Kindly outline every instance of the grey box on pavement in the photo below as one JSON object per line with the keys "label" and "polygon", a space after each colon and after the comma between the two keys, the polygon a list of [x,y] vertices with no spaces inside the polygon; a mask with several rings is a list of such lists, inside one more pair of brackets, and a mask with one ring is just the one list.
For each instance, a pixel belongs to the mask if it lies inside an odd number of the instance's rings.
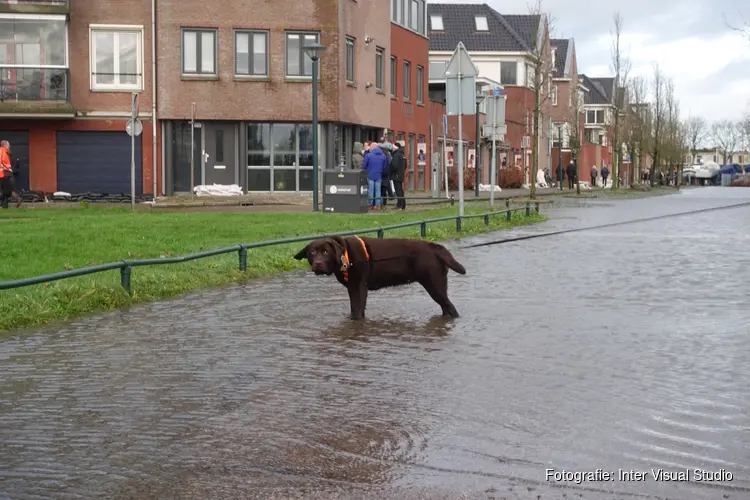
{"label": "grey box on pavement", "polygon": [[324,212],[343,213],[368,213],[368,183],[367,172],[361,169],[351,170],[332,169],[323,171],[323,208]]}

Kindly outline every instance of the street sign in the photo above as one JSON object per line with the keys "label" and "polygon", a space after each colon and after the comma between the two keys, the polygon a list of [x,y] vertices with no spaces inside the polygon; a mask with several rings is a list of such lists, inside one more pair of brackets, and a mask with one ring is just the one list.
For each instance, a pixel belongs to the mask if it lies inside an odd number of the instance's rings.
{"label": "street sign", "polygon": [[129,136],[138,136],[142,134],[143,128],[141,120],[136,119],[134,120],[132,119],[127,121],[126,127],[126,131]]}
{"label": "street sign", "polygon": [[491,92],[491,95],[494,96],[504,96],[504,89],[502,88],[493,88]]}
{"label": "street sign", "polygon": [[443,115],[442,124],[443,122],[443,137],[447,138],[448,134],[448,128],[447,115]]}
{"label": "street sign", "polygon": [[132,92],[132,102],[131,117],[134,121],[138,116],[139,104],[139,94],[134,92],[133,94]]}
{"label": "street sign", "polygon": [[488,138],[492,138],[493,134],[497,136],[503,136],[507,134],[507,125],[496,125],[493,132],[493,127],[491,124],[483,125],[482,133],[483,137]]}
{"label": "street sign", "polygon": [[530,136],[523,136],[521,142],[521,147],[527,149],[531,147],[531,140]]}
{"label": "street sign", "polygon": [[455,78],[466,78],[478,76],[478,71],[470,57],[463,43],[459,42],[452,56],[445,69],[444,75],[446,79]]}

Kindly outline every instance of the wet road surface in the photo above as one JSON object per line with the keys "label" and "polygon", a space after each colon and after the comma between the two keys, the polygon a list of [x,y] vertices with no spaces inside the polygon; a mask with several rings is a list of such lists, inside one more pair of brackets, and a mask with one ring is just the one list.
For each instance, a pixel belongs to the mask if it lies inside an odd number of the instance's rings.
{"label": "wet road surface", "polygon": [[[438,318],[439,309],[419,286],[373,293],[366,323],[348,321],[348,296],[334,280],[298,273],[81,320],[67,327],[0,343],[0,498],[222,499],[227,498],[563,498],[612,499],[617,498],[750,499],[750,342],[749,283],[750,207],[746,207],[474,249],[460,249],[462,245],[510,236],[506,231],[448,244],[470,273],[450,276],[450,294],[462,317],[455,321]],[[706,187],[667,197],[605,202],[566,200],[546,224],[511,231],[515,235],[594,225],[750,201],[750,189]],[[651,470],[723,471],[723,481],[655,481]],[[545,470],[614,473],[614,480],[547,482]],[[647,473],[643,481],[620,480],[619,470]]]}

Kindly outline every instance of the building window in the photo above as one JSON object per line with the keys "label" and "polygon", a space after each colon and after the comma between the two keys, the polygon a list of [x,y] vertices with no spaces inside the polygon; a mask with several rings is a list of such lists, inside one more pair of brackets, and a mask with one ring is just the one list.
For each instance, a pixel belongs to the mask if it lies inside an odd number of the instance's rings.
{"label": "building window", "polygon": [[[115,27],[98,27],[92,26],[90,31],[91,49],[91,89],[96,90],[142,90],[143,80],[142,42],[143,38],[143,28]],[[16,60],[20,54],[24,61],[31,59],[23,44],[16,44]],[[24,50],[19,51],[19,47]],[[34,44],[25,44],[30,46]]]}
{"label": "building window", "polygon": [[403,66],[403,101],[410,101],[410,61],[404,61]]}
{"label": "building window", "polygon": [[551,100],[553,106],[557,106],[558,102],[558,89],[557,85],[553,85],[551,88],[550,96]]}
{"label": "building window", "polygon": [[268,76],[268,33],[261,31],[241,31],[239,30],[235,32],[235,74],[239,76]]}
{"label": "building window", "polygon": [[410,5],[410,11],[409,28],[414,31],[418,31],[419,25],[418,21],[419,15],[419,0],[411,0]]}
{"label": "building window", "polygon": [[[286,32],[286,76],[291,77],[295,77],[312,78],[312,60],[306,54],[304,50],[304,46],[319,42],[319,33],[311,32]],[[320,78],[320,60],[319,62],[317,78]]]}
{"label": "building window", "polygon": [[429,72],[428,77],[430,80],[435,79],[443,79],[445,76],[445,71],[447,67],[447,62],[443,61],[429,61]]}
{"label": "building window", "polygon": [[347,83],[351,84],[355,83],[355,70],[354,66],[355,62],[355,40],[350,37],[346,37],[346,48],[345,71],[345,76]]}
{"label": "building window", "polygon": [[514,61],[502,61],[501,64],[501,85],[517,85],[517,63]]}
{"label": "building window", "polygon": [[441,15],[431,15],[430,18],[430,29],[434,31],[443,31],[444,27],[443,26],[443,19]]}
{"label": "building window", "polygon": [[217,45],[216,41],[217,37],[217,30],[206,30],[182,29],[182,73],[186,75],[217,75],[217,70],[216,63]]}
{"label": "building window", "polygon": [[425,69],[421,66],[417,66],[416,81],[416,100],[417,104],[423,104],[423,96],[424,76],[423,74]]}
{"label": "building window", "polygon": [[397,97],[397,60],[395,56],[391,56],[390,61],[390,91],[393,98]]}
{"label": "building window", "polygon": [[308,124],[278,123],[253,123],[247,126],[247,145],[248,191],[312,191],[313,178],[312,169],[313,158],[312,151],[312,126]]}
{"label": "building window", "polygon": [[604,110],[587,110],[586,115],[586,124],[604,124]]}
{"label": "building window", "polygon": [[385,52],[383,48],[376,48],[376,79],[375,84],[376,90],[380,91],[384,91],[384,52]]}
{"label": "building window", "polygon": [[418,5],[418,30],[417,28],[418,33],[422,35],[426,35],[425,24],[425,5],[426,5],[424,0],[419,0]]}
{"label": "building window", "polygon": [[475,22],[476,30],[479,31],[489,31],[487,16],[476,16],[475,18]]}

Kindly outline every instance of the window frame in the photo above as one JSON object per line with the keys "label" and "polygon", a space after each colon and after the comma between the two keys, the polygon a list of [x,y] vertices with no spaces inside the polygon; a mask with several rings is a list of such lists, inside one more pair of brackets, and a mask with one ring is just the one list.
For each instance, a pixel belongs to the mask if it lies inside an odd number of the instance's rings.
{"label": "window frame", "polygon": [[[234,76],[238,78],[248,79],[259,78],[268,78],[270,75],[270,51],[269,47],[270,37],[270,33],[268,30],[245,28],[238,28],[234,30]],[[249,36],[248,67],[250,71],[252,67],[252,57],[254,53],[254,35],[261,34],[265,36],[265,74],[257,74],[250,72],[246,74],[239,73],[237,67],[238,58],[237,45],[237,37],[242,34]]]}
{"label": "window frame", "polygon": [[424,105],[424,67],[420,65],[417,65],[416,70],[416,103],[419,105]]}
{"label": "window frame", "polygon": [[[286,79],[301,80],[308,80],[312,81],[313,75],[304,75],[304,68],[305,61],[308,57],[305,53],[302,43],[304,40],[305,36],[314,35],[316,43],[320,44],[321,36],[320,31],[310,31],[290,30],[284,32],[284,74]],[[289,35],[299,35],[301,40],[299,52],[300,72],[303,74],[297,75],[290,75],[288,71],[289,69]],[[320,76],[322,72],[321,68],[322,64],[322,54],[321,52],[318,62],[318,71],[317,78],[320,82]]]}
{"label": "window frame", "polygon": [[[180,27],[180,34],[181,71],[182,77],[195,78],[210,78],[218,76],[218,28],[213,28]],[[213,72],[202,72],[202,63],[201,59],[202,45],[202,36],[197,36],[205,33],[213,33]],[[196,33],[196,72],[185,72],[185,33]]]}
{"label": "window frame", "polygon": [[[515,61],[500,61],[501,79],[501,85],[509,85],[518,86],[518,63]],[[503,64],[513,65],[514,69],[514,80],[512,83],[503,80]]]}
{"label": "window frame", "polygon": [[396,99],[398,96],[398,61],[396,56],[390,55],[390,94],[393,99]]}
{"label": "window frame", "polygon": [[[476,15],[475,17],[474,15],[475,25],[475,30],[479,32],[488,32],[489,30],[488,20],[487,16],[483,15]],[[484,20],[483,28],[480,28],[480,20]]]}
{"label": "window frame", "polygon": [[376,91],[380,92],[384,92],[385,78],[385,67],[384,63],[385,59],[385,49],[382,47],[376,47],[375,62],[375,85]]}
{"label": "window frame", "polygon": [[356,57],[356,39],[350,36],[346,36],[345,47],[346,47],[345,54],[345,80],[347,84],[354,85],[356,84],[356,65],[355,61]]}
{"label": "window frame", "polygon": [[411,65],[411,61],[404,60],[402,66],[402,74],[403,72],[402,81],[402,90],[403,98],[404,102],[411,102],[411,83],[410,79]]}
{"label": "window frame", "polygon": [[[89,49],[90,53],[89,62],[89,70],[90,90],[104,92],[123,92],[144,91],[144,70],[145,66],[144,61],[144,26],[138,25],[89,24]],[[136,34],[136,63],[137,69],[136,84],[123,84],[119,83],[107,84],[100,84],[96,82],[96,49],[95,34],[98,32],[115,34],[116,43],[119,48],[119,34],[123,33]],[[117,57],[115,57],[114,62],[115,78],[119,80],[120,75],[117,70],[119,66],[119,52]],[[66,44],[68,39],[67,28],[66,30]],[[68,51],[66,48],[66,61],[68,56]]]}
{"label": "window frame", "polygon": [[[430,17],[430,31],[444,31],[444,25],[443,18],[442,14],[431,14]],[[438,28],[435,27],[435,23],[434,20],[438,18],[440,27]]]}

